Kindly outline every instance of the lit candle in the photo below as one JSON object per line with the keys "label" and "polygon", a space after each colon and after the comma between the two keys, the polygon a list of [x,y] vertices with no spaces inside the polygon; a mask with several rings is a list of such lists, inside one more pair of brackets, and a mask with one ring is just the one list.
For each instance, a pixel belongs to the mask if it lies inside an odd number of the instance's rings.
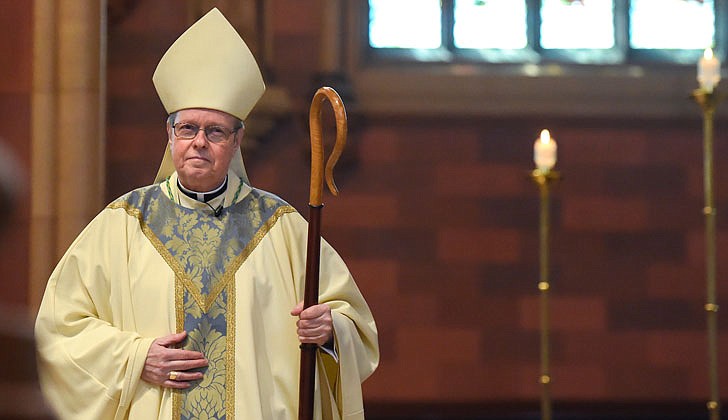
{"label": "lit candle", "polygon": [[543,172],[548,172],[553,168],[556,162],[557,145],[555,141],[552,139],[548,130],[545,129],[541,131],[540,138],[535,141],[534,146],[534,161],[538,169]]}
{"label": "lit candle", "polygon": [[711,93],[720,80],[720,61],[713,54],[713,50],[709,48],[704,51],[703,57],[698,61],[698,70],[697,79],[701,88],[707,92]]}

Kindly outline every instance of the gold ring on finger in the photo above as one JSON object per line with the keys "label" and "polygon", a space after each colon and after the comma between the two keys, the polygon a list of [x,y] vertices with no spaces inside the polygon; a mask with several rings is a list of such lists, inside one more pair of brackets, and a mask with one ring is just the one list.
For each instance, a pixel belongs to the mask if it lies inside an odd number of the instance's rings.
{"label": "gold ring on finger", "polygon": [[169,374],[169,379],[173,381],[177,380],[177,378],[179,374],[179,372],[174,371],[170,371]]}

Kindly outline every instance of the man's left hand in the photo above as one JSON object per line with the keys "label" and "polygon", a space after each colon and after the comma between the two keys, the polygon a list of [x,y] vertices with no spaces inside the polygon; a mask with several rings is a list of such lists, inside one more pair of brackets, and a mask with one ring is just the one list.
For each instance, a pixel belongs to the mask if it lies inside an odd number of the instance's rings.
{"label": "man's left hand", "polygon": [[300,302],[291,312],[291,316],[298,316],[297,327],[297,334],[301,343],[313,343],[321,346],[331,339],[333,331],[333,324],[330,307],[326,304],[319,304],[311,306],[303,310],[303,302]]}

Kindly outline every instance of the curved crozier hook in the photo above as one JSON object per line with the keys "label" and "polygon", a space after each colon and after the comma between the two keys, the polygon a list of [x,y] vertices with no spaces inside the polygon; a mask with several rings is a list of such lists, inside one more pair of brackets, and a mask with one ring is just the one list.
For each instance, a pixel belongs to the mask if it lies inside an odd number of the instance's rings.
{"label": "curved crozier hook", "polygon": [[325,98],[331,103],[336,118],[336,141],[332,152],[326,164],[325,175],[328,187],[333,195],[338,195],[338,191],[333,178],[333,169],[342,153],[346,143],[347,129],[347,120],[345,108],[339,94],[331,87],[322,87],[314,94],[309,115],[309,120],[311,147],[311,186],[309,204],[313,206],[320,206],[322,202],[322,196],[324,172],[324,154],[322,136],[321,107]]}

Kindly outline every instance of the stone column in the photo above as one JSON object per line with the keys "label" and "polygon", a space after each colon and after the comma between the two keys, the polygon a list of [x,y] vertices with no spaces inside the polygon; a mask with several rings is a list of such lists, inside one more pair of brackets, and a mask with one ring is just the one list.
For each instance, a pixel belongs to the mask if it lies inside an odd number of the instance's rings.
{"label": "stone column", "polygon": [[320,70],[322,74],[340,74],[342,70],[342,62],[341,58],[342,52],[342,41],[344,38],[342,27],[342,6],[340,0],[322,0],[322,19],[319,61]]}
{"label": "stone column", "polygon": [[344,43],[347,38],[345,4],[340,0],[321,0],[322,21],[319,46],[319,69],[313,81],[314,87],[327,86],[334,87],[347,105],[353,105],[355,101],[355,95],[351,81],[344,64]]}
{"label": "stone column", "polygon": [[[347,16],[347,2],[340,0],[320,0],[322,22],[319,43],[319,70],[314,77],[312,93],[322,86],[326,86],[334,88],[340,96],[345,106],[348,123],[347,143],[350,151],[342,155],[338,164],[339,168],[350,167],[355,164],[358,155],[350,150],[356,148],[352,146],[356,141],[359,115],[356,102],[356,93],[345,63],[346,40],[348,39]],[[333,128],[333,121],[328,121],[330,135],[324,135],[325,150],[331,150],[335,139]]]}
{"label": "stone column", "polygon": [[34,5],[34,33],[32,118],[31,221],[29,291],[31,312],[37,308],[49,274],[65,250],[81,230],[103,206],[105,122],[105,72],[106,0],[37,0]]}

